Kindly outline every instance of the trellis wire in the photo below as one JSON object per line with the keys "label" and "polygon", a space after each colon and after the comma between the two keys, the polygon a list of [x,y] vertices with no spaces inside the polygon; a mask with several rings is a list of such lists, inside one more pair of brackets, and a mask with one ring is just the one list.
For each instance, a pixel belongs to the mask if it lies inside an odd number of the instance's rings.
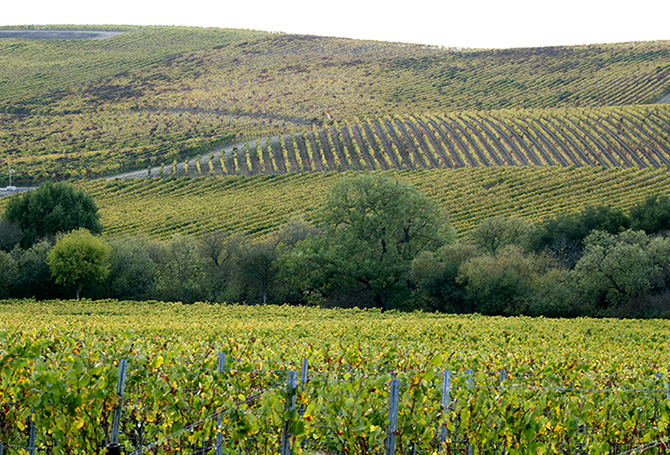
{"label": "trellis wire", "polygon": [[[499,371],[499,385],[475,384],[472,369],[467,369],[463,375],[449,371],[444,371],[442,406],[446,416],[449,410],[450,391],[452,379],[459,377],[464,378],[468,389],[472,390],[495,389],[499,390],[512,389],[520,389],[538,391],[600,394],[615,393],[664,393],[666,399],[670,401],[670,382],[666,388],[590,388],[526,385],[513,383],[506,370]],[[219,430],[221,426],[221,417],[229,411],[222,411],[203,418],[162,439],[154,444],[142,445],[130,454],[138,454],[158,448],[171,439],[175,439],[212,419],[217,419],[217,443],[208,446],[204,441],[202,448],[197,453],[204,453],[215,448],[217,455],[222,455],[223,437]],[[389,384],[388,376],[378,375],[357,376],[352,378],[334,378],[325,373],[308,377],[308,360],[303,358],[301,372],[301,382],[303,389],[308,382],[340,383],[338,382]],[[117,392],[120,398],[118,406],[114,413],[114,422],[110,444],[118,443],[118,435],[123,404],[123,391],[127,365],[127,359],[122,359],[119,363],[119,381],[117,385]],[[23,449],[34,455],[37,449],[35,442],[36,431],[31,417],[29,430],[30,436],[27,446],[7,445],[0,441],[0,455],[9,448]],[[225,353],[220,353],[217,361],[218,373],[262,373],[281,374],[282,370],[263,370],[259,372],[242,370],[226,369]],[[616,452],[623,454],[632,454],[670,443],[670,437],[642,444],[625,452]],[[290,398],[289,408],[295,408],[295,390],[297,386],[297,373],[290,371],[287,387],[287,393]],[[393,406],[394,394],[405,381],[395,377],[391,380],[391,389],[389,401],[389,421],[394,413]],[[249,404],[268,391],[280,388],[282,384],[275,384],[256,394],[248,396],[243,403]],[[390,421],[387,439],[387,453],[393,454],[392,448],[395,437],[395,429]],[[283,455],[290,454],[289,437],[284,437],[282,443]],[[439,439],[442,446],[446,441],[445,426],[441,426]],[[302,404],[297,414],[302,417],[304,413],[304,404]],[[466,441],[468,453],[473,449]],[[211,370],[202,372],[202,374],[214,374]],[[660,375],[656,373],[656,378],[660,380]],[[401,374],[409,371],[401,370]],[[490,375],[495,373],[485,372]]]}

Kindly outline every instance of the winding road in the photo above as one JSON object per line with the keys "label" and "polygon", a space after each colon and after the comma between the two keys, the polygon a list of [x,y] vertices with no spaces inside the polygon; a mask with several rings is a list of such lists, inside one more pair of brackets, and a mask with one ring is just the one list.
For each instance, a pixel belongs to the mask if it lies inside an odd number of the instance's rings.
{"label": "winding road", "polygon": [[[194,157],[177,163],[176,166],[176,175],[183,175],[184,162],[187,161],[189,169],[195,169],[198,158],[200,158],[200,163],[204,174],[208,168],[208,164],[211,155],[213,162],[218,163],[222,154],[224,155],[224,160],[231,158],[236,151],[243,152],[245,149],[245,144],[248,143],[250,149],[255,149],[259,140],[262,147],[267,147],[268,137],[249,141],[230,144],[216,149],[208,153],[204,153],[199,157]],[[156,177],[160,175],[161,165],[154,167],[149,167],[145,169],[121,173],[104,177],[106,179],[130,179],[137,178]],[[165,163],[163,170],[163,176],[169,176],[172,172],[172,163]],[[273,136],[269,138],[273,143],[279,141],[279,136]]]}
{"label": "winding road", "polygon": [[16,194],[22,192],[23,192],[30,190],[38,188],[36,187],[14,187],[17,189],[13,190],[8,190],[4,187],[0,187],[0,198],[3,197]]}

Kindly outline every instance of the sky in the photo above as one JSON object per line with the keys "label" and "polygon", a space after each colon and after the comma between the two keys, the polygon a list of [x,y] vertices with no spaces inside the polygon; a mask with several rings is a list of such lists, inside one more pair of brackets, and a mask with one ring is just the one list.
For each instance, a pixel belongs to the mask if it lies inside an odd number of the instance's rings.
{"label": "sky", "polygon": [[608,43],[633,41],[670,40],[670,0],[560,0],[556,1],[536,0],[387,0],[383,1],[355,0],[219,0],[215,1],[193,0],[176,2],[148,0],[27,0],[6,2],[0,12],[0,25],[59,24],[178,25],[208,27],[234,28],[424,44],[461,48],[501,48]]}

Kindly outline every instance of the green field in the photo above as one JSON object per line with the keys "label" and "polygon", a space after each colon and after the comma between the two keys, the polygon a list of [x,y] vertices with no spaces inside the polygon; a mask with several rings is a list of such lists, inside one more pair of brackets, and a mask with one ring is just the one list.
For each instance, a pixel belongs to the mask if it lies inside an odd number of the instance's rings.
{"label": "green field", "polygon": [[[224,453],[277,453],[284,420],[291,422],[293,453],[384,453],[391,375],[400,379],[397,452],[432,453],[438,449],[440,429],[445,428],[447,453],[465,453],[468,442],[476,453],[555,453],[567,450],[594,453],[619,453],[636,448],[651,447],[647,453],[663,453],[652,444],[666,439],[670,409],[665,398],[669,379],[667,342],[670,332],[667,321],[505,318],[414,313],[381,313],[377,310],[328,310],[300,307],[146,303],[106,301],[2,301],[0,307],[0,389],[3,399],[2,442],[25,447],[30,419],[35,423],[37,444],[51,453],[96,453],[109,435],[114,408],[119,359],[129,360],[119,437],[128,452],[140,447],[139,430],[147,453],[196,452],[215,443],[217,416],[222,415],[220,431],[225,442]],[[308,358],[307,384],[299,384],[296,405],[304,414],[285,412],[287,371],[301,371],[303,358]],[[453,372],[448,411],[441,407],[443,371]],[[218,374],[218,353],[226,353],[224,373]]]}

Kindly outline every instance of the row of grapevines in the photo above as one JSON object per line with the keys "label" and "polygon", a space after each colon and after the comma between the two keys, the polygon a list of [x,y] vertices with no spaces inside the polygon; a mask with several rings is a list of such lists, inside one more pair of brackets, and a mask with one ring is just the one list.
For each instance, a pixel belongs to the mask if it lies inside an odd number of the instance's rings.
{"label": "row of grapevines", "polygon": [[[292,215],[303,215],[307,220],[316,222],[315,213],[331,185],[342,177],[341,173],[299,173],[299,174],[164,179],[156,178],[132,180],[95,180],[76,184],[93,196],[99,205],[106,236],[113,237],[144,234],[160,239],[169,239],[177,232],[198,236],[206,232],[222,230],[262,236],[277,229]],[[394,176],[416,185],[422,192],[440,201],[458,233],[466,233],[484,219],[493,216],[519,216],[534,221],[562,213],[570,213],[588,205],[608,205],[626,210],[652,194],[668,194],[670,190],[664,168],[654,169],[523,167],[485,167],[473,169],[455,169],[393,172]],[[6,201],[0,198],[0,210]]]}
{"label": "row of grapevines", "polygon": [[[396,441],[398,450],[436,451],[443,433],[449,453],[465,453],[468,444],[477,452],[538,453],[572,452],[609,453],[664,438],[669,424],[667,398],[669,325],[664,321],[568,320],[384,313],[374,310],[329,310],[294,307],[192,305],[104,301],[4,301],[0,307],[0,365],[0,440],[7,446],[25,446],[31,419],[37,430],[37,445],[53,453],[93,453],[109,441],[113,411],[117,405],[118,359],[128,359],[120,440],[128,451],[144,447],[146,453],[194,453],[214,444],[217,432],[223,436],[227,453],[277,453],[284,422],[289,421],[294,452],[341,451],[349,453],[384,453],[389,400],[389,379],[393,373],[400,381],[399,414]],[[291,412],[285,386],[287,370],[299,371],[302,357],[309,359],[308,382],[298,386],[295,409]],[[441,405],[443,371],[453,372],[447,410]],[[226,369],[218,373],[218,352],[226,353]]]}
{"label": "row of grapevines", "polygon": [[250,141],[217,161],[212,153],[189,161],[186,168],[181,164],[167,169],[163,175],[229,175],[282,174],[290,172],[402,169],[423,169],[492,166],[519,166],[536,165],[574,167],[586,166],[656,168],[670,165],[669,110],[662,106],[606,108],[581,110],[505,111],[454,114],[450,115],[400,118],[387,117],[372,121],[357,121],[353,124],[336,122],[334,128],[320,129],[314,128],[308,132]]}

